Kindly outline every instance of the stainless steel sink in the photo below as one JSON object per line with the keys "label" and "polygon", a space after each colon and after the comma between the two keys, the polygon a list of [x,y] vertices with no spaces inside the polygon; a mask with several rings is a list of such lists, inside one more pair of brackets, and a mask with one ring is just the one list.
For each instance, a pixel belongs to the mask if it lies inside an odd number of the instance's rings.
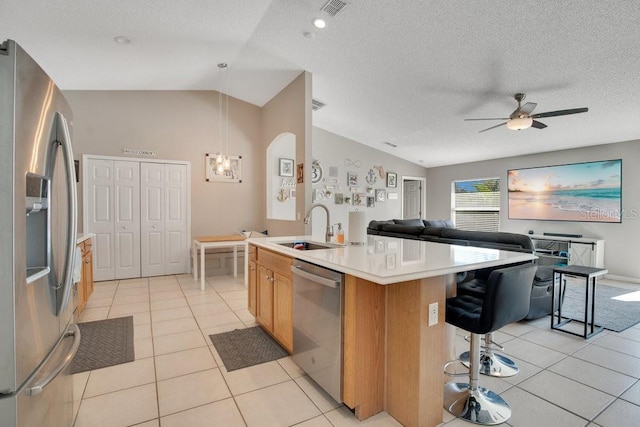
{"label": "stainless steel sink", "polygon": [[330,249],[335,248],[340,246],[329,243],[311,242],[305,241],[292,241],[290,242],[278,242],[277,244],[291,248],[302,250]]}

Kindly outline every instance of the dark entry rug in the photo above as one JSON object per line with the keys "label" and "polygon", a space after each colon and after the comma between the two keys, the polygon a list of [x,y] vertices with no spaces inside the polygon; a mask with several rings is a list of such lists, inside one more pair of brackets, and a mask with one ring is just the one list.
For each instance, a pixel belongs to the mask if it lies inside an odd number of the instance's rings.
{"label": "dark entry rug", "polygon": [[80,346],[71,364],[71,370],[72,374],[134,361],[135,359],[133,333],[134,329],[132,316],[88,322],[78,324],[81,335]]}
{"label": "dark entry rug", "polygon": [[[640,322],[640,291],[637,291],[605,285],[597,284],[596,289],[595,323],[611,331],[620,332]],[[567,281],[567,287],[562,310],[563,317],[567,317],[575,320],[584,321],[585,285],[583,281],[579,282]]]}
{"label": "dark entry rug", "polygon": [[267,362],[288,356],[289,353],[274,340],[259,326],[255,326],[247,329],[237,329],[233,331],[208,336],[211,340],[222,360],[228,372],[247,367]]}

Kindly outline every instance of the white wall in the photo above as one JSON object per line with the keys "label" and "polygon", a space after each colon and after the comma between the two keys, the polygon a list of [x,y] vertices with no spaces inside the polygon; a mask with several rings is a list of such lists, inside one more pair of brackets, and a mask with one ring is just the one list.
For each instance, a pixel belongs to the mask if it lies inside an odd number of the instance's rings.
{"label": "white wall", "polygon": [[[122,148],[131,148],[157,151],[157,159],[190,161],[192,174],[191,190],[192,200],[192,236],[229,234],[244,229],[264,230],[265,225],[264,203],[256,195],[257,189],[264,186],[264,150],[260,144],[261,108],[233,98],[229,98],[229,155],[242,155],[242,183],[205,182],[205,153],[213,154],[220,149],[218,126],[218,94],[214,91],[65,91],[64,94],[72,108],[74,117],[73,140],[74,159],[81,159],[83,154],[123,156]],[[83,192],[79,186],[79,196]]]}
{"label": "white wall", "polygon": [[[640,158],[640,141],[630,141],[618,143],[507,158],[427,169],[427,218],[438,219],[451,217],[451,183],[455,180],[482,178],[499,176],[501,180],[501,203],[502,209],[500,219],[502,231],[522,233],[532,230],[537,234],[548,232],[578,234],[588,237],[605,239],[605,267],[609,270],[609,274],[640,281],[640,245],[638,241],[640,237],[640,193],[637,186],[640,181],[640,170],[638,166]],[[508,169],[524,168],[610,159],[622,159],[622,205],[623,209],[622,223],[604,223],[582,222],[515,220],[508,220],[506,183]]]}
{"label": "white wall", "polygon": [[[347,181],[347,172],[356,172],[358,176],[358,186],[366,190],[368,186],[377,189],[384,189],[398,194],[398,198],[394,200],[387,200],[383,202],[376,202],[374,207],[361,206],[357,209],[365,212],[367,224],[370,220],[383,220],[401,218],[402,205],[401,188],[401,176],[426,177],[426,169],[415,164],[396,157],[319,128],[313,126],[312,131],[313,142],[312,147],[313,158],[319,161],[324,171],[324,182],[312,185],[312,189],[325,188],[331,178],[329,174],[331,166],[337,168],[337,176],[339,188],[331,191],[335,193],[341,193],[346,197],[350,197],[351,193]],[[329,207],[331,224],[342,223],[346,238],[348,234],[348,212],[357,208],[348,204],[335,204],[335,199],[333,195],[322,203]],[[386,188],[386,179],[377,175],[375,184],[370,186],[365,180],[366,173],[375,166],[382,166],[386,172],[397,172],[397,188]],[[325,213],[320,209],[314,209],[312,217],[312,236],[323,239],[326,225]],[[351,162],[361,162],[361,167],[347,165]]]}

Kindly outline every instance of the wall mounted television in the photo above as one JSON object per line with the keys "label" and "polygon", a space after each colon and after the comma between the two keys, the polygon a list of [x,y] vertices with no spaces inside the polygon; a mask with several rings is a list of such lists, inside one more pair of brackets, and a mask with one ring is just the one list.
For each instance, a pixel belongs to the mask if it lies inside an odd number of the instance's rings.
{"label": "wall mounted television", "polygon": [[508,170],[508,207],[509,219],[620,223],[622,215],[622,159],[538,167]]}

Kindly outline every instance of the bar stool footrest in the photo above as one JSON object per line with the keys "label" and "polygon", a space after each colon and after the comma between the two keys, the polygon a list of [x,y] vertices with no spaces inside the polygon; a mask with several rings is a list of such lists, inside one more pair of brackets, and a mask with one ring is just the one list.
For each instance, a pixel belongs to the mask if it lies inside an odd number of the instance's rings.
{"label": "bar stool footrest", "polygon": [[[517,375],[519,372],[519,367],[514,361],[500,354],[484,352],[480,354],[480,373],[484,375],[495,377],[509,377]],[[470,367],[469,357],[470,353],[468,351],[461,354],[459,357],[460,362],[467,367]]]}

